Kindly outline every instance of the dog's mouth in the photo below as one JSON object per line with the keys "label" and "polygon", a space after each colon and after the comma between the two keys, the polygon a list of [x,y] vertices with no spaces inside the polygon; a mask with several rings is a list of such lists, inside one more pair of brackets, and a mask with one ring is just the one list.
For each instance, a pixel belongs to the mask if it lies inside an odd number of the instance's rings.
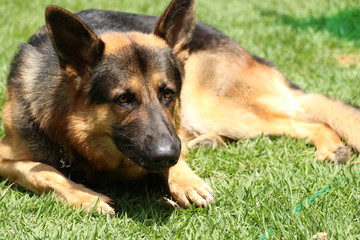
{"label": "dog's mouth", "polygon": [[149,159],[145,159],[141,157],[129,157],[127,158],[141,167],[145,168],[147,170],[154,172],[161,172],[168,168],[173,166],[177,163],[177,159],[174,159],[173,161],[165,163],[159,162],[155,162]]}

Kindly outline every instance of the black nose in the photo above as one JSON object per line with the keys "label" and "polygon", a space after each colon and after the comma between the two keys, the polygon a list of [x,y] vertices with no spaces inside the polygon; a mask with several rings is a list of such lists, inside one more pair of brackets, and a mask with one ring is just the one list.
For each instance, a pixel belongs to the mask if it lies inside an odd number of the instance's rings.
{"label": "black nose", "polygon": [[163,168],[170,167],[176,164],[179,158],[181,149],[181,144],[177,143],[163,143],[157,145],[150,151],[149,156],[151,162],[148,164],[152,165],[152,168],[157,169]]}

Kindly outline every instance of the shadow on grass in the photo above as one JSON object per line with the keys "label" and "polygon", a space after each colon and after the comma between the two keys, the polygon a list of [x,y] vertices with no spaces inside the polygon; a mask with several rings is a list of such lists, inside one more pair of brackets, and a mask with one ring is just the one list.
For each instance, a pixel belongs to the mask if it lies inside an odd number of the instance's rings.
{"label": "shadow on grass", "polygon": [[360,46],[360,9],[347,9],[340,11],[336,14],[332,15],[317,17],[311,17],[303,19],[298,19],[286,14],[281,14],[275,11],[271,11],[263,10],[262,13],[265,16],[274,16],[279,20],[281,24],[289,25],[298,30],[303,30],[312,29],[316,31],[326,31],[335,37],[343,39],[349,41],[353,41],[358,46]]}
{"label": "shadow on grass", "polygon": [[[129,218],[141,224],[148,226],[153,226],[155,223],[160,225],[167,224],[169,218],[175,210],[163,202],[163,197],[171,197],[162,178],[157,175],[149,175],[149,176],[141,180],[133,182],[124,182],[117,185],[111,185],[103,188],[95,187],[88,187],[95,191],[106,195],[114,200],[116,205],[117,217],[121,218],[124,217]],[[38,194],[36,194],[20,186],[12,184],[10,181],[5,181],[5,188],[11,188],[16,191],[31,197]],[[0,183],[5,180],[0,175]],[[0,190],[0,201],[2,200]],[[96,212],[95,215],[99,215]]]}
{"label": "shadow on grass", "polygon": [[146,225],[153,225],[155,221],[158,224],[166,224],[174,209],[163,202],[163,197],[171,197],[162,178],[157,175],[151,175],[141,180],[133,182],[124,182],[116,186],[115,185],[100,189],[98,188],[93,188],[94,190],[102,193],[110,197],[115,201],[117,214],[119,216],[125,215],[133,220]]}

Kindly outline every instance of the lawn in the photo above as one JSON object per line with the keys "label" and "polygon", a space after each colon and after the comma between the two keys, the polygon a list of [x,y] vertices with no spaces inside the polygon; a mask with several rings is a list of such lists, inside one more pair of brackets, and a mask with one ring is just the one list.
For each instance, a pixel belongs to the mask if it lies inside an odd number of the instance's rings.
{"label": "lawn", "polygon": [[[0,178],[0,239],[205,239],[258,239],[267,231],[271,234],[270,239],[311,239],[316,233],[326,232],[329,239],[360,239],[360,157],[353,155],[350,166],[332,166],[315,162],[314,157],[315,149],[304,140],[296,140],[286,137],[262,137],[231,144],[221,149],[199,149],[190,152],[189,163],[198,174],[209,182],[217,193],[217,203],[207,208],[194,208],[173,210],[161,200],[169,196],[160,180],[156,179],[101,190],[117,201],[119,213],[113,218],[102,215],[86,213],[55,201],[51,195],[39,196],[14,185]],[[295,0],[256,0],[250,1],[228,0],[218,1],[198,0],[198,19],[213,25],[238,41],[252,53],[272,61],[295,83],[307,91],[324,93],[329,96],[360,106],[360,6],[358,0],[315,0],[311,1]],[[0,106],[3,106],[6,96],[5,84],[11,61],[20,44],[28,39],[35,30],[44,24],[44,9],[47,4],[57,4],[72,11],[95,8],[159,15],[169,2],[162,0],[82,0],[44,1],[2,0],[0,4]],[[299,212],[299,203],[306,202]]]}

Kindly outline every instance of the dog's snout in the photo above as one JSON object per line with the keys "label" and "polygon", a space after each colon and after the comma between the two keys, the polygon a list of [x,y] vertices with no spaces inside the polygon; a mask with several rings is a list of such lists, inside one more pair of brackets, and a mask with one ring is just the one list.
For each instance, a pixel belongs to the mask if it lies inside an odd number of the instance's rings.
{"label": "dog's snout", "polygon": [[164,168],[172,166],[176,164],[180,155],[181,148],[180,144],[181,145],[178,141],[173,141],[175,142],[163,142],[154,147],[150,152],[149,156],[151,160],[151,164],[156,168]]}

